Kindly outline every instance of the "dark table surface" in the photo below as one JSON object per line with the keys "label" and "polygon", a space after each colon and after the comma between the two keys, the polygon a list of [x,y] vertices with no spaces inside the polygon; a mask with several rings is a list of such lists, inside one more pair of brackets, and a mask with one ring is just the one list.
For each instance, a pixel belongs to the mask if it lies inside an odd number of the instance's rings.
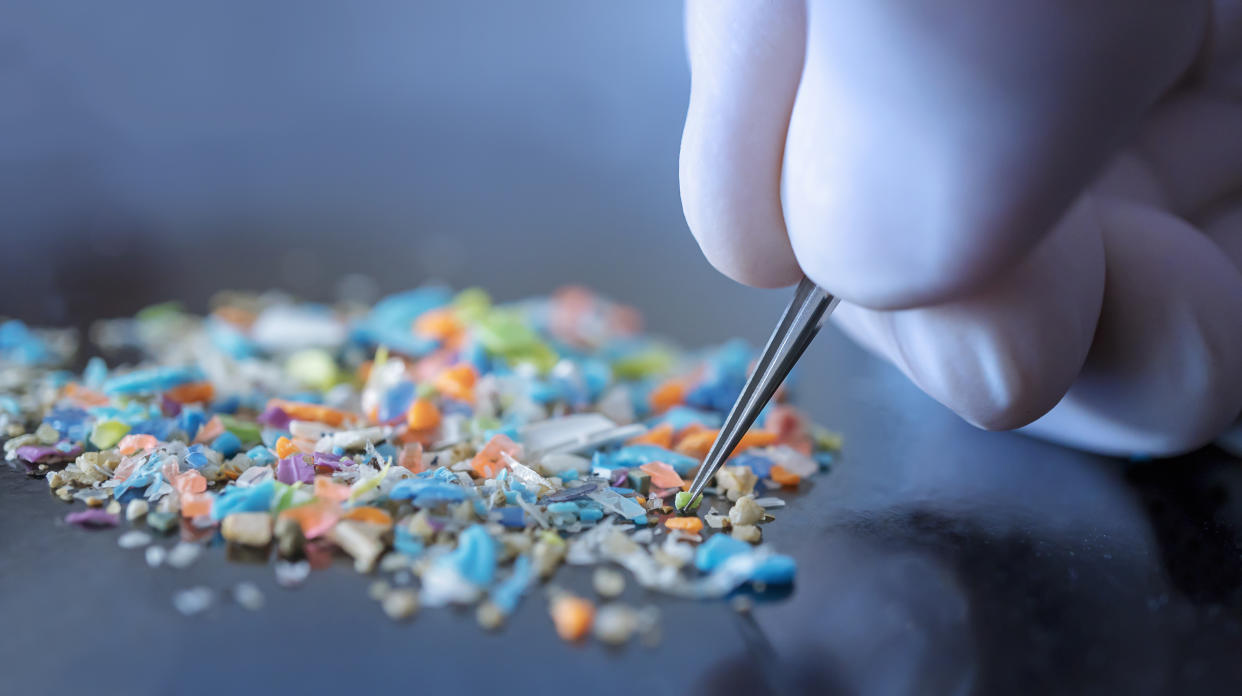
{"label": "dark table surface", "polygon": [[[471,613],[426,609],[409,625],[393,624],[366,595],[368,581],[341,562],[292,591],[277,587],[270,567],[228,563],[219,548],[186,570],[146,568],[140,551],[119,550],[116,531],[85,532],[60,521],[68,507],[49,496],[45,483],[5,468],[0,474],[0,647],[3,693],[223,694],[228,693],[363,693],[401,689],[442,693],[513,692],[704,694],[785,692],[911,694],[1012,693],[1226,693],[1242,683],[1242,468],[1216,450],[1156,463],[1126,463],[1082,454],[1016,435],[979,432],[962,423],[833,332],[803,365],[798,398],[818,420],[846,433],[845,453],[835,470],[809,483],[766,529],[767,540],[798,558],[800,575],[791,597],[758,605],[748,618],[719,602],[693,603],[643,595],[631,582],[626,598],[662,607],[664,639],[657,649],[567,645],[555,638],[542,597],[528,596],[508,627],[494,636],[479,631]],[[188,618],[175,613],[169,598],[179,588],[202,583],[222,591],[249,579],[264,589],[269,604],[254,614],[222,600],[204,615]],[[560,581],[580,587],[587,575],[572,569]]]}

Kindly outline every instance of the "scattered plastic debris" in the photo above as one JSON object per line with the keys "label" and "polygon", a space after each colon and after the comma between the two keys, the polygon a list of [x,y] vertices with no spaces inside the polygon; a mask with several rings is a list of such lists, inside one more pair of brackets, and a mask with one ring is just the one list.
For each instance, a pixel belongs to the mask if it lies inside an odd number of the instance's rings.
{"label": "scattered plastic debris", "polygon": [[[409,619],[422,607],[471,604],[480,627],[499,629],[534,586],[553,578],[562,564],[593,566],[592,586],[604,605],[554,589],[547,594],[555,631],[567,641],[594,637],[607,645],[656,644],[660,638],[658,610],[617,603],[630,579],[646,590],[698,600],[727,597],[744,584],[753,593],[792,582],[797,564],[760,543],[772,510],[786,503],[771,492],[796,488],[831,465],[841,439],[813,426],[789,404],[772,403],[701,496],[689,502],[687,487],[746,377],[753,352],[739,341],[691,355],[640,333],[637,313],[576,287],[512,305],[494,305],[482,291],[425,287],[384,298],[373,306],[298,304],[281,294],[222,293],[204,318],[167,304],[94,326],[91,337],[102,351],[143,355],[141,365],[112,367],[93,357],[80,375],[62,369],[78,347],[73,333],[39,330],[11,321],[0,323],[0,434],[6,461],[46,480],[52,496],[84,507],[65,516],[66,523],[86,528],[130,527],[116,539],[121,548],[143,548],[147,566],[186,569],[214,547],[241,561],[273,563],[278,586],[295,588],[338,557],[350,558],[357,572],[377,575],[367,591],[393,620]],[[216,596],[208,587],[189,587],[172,596],[176,611],[191,616],[209,610]],[[230,590],[234,603],[256,612],[266,604],[258,585],[241,581]],[[160,535],[177,539],[171,545],[152,543]]]}

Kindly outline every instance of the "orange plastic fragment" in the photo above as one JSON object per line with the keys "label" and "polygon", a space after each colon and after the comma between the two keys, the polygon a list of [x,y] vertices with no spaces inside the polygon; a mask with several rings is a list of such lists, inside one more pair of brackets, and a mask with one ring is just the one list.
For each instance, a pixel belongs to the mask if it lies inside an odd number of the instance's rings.
{"label": "orange plastic fragment", "polygon": [[553,600],[550,606],[550,613],[558,634],[564,641],[574,641],[583,638],[590,629],[594,618],[595,610],[594,604],[587,599],[566,595],[562,595]]}
{"label": "orange plastic fragment", "polygon": [[210,402],[214,397],[215,393],[213,384],[208,381],[198,381],[181,384],[164,392],[165,396],[172,400],[182,404]]}
{"label": "orange plastic fragment", "polygon": [[717,435],[718,430],[704,428],[682,436],[675,446],[675,451],[701,459],[706,456]]}
{"label": "orange plastic fragment", "polygon": [[645,433],[630,440],[628,444],[645,444],[654,445],[666,449],[672,448],[673,432],[672,424],[664,423],[652,429]]}
{"label": "orange plastic fragment", "polygon": [[249,329],[258,317],[252,312],[238,307],[225,305],[217,308],[213,310],[212,315],[221,320],[234,325],[242,329]]}
{"label": "orange plastic fragment", "polygon": [[477,373],[472,365],[465,363],[460,363],[444,370],[435,378],[434,383],[435,388],[448,397],[468,403],[473,403],[474,399],[473,389],[477,379]]}
{"label": "orange plastic fragment", "polygon": [[393,519],[387,512],[379,508],[371,506],[363,506],[350,509],[344,514],[343,519],[367,523],[390,528],[393,524]]}
{"label": "orange plastic fragment", "polygon": [[352,418],[350,413],[318,404],[290,401],[282,399],[270,399],[267,408],[278,407],[293,419],[317,422],[321,422],[334,427],[338,427]]}
{"label": "orange plastic fragment", "polygon": [[189,495],[206,492],[207,482],[204,476],[194,469],[186,472],[178,474],[172,481],[174,489],[184,498]]}
{"label": "orange plastic fragment", "polygon": [[209,443],[213,441],[226,430],[218,416],[214,416],[202,426],[194,440],[195,443]]}
{"label": "orange plastic fragment", "polygon": [[290,439],[284,436],[280,436],[276,442],[275,449],[277,456],[282,459],[292,455],[297,452]]}
{"label": "orange plastic fragment", "polygon": [[471,467],[477,476],[481,478],[494,478],[501,470],[506,469],[507,465],[501,454],[506,453],[515,458],[520,458],[522,451],[522,447],[503,434],[497,434],[480,450],[472,460]]}
{"label": "orange plastic fragment", "polygon": [[201,492],[199,493],[188,493],[181,496],[181,513],[183,517],[191,518],[210,514],[213,497],[210,493]]}
{"label": "orange plastic fragment", "polygon": [[773,481],[784,487],[797,487],[801,480],[801,476],[788,470],[780,465],[775,465],[770,468],[769,476]]}
{"label": "orange plastic fragment", "polygon": [[[719,431],[715,429],[705,429],[683,436],[674,449],[681,453],[701,459],[706,456],[715,440]],[[776,433],[760,429],[752,429],[744,434],[729,456],[734,455],[749,448],[767,446],[775,443],[777,439]]]}
{"label": "orange plastic fragment", "polygon": [[326,476],[315,476],[313,489],[315,497],[320,499],[341,502],[348,500],[351,493],[350,486],[332,481],[330,477]]}
{"label": "orange plastic fragment", "polygon": [[421,444],[417,442],[413,442],[403,446],[398,455],[398,465],[414,473],[420,473],[428,468],[423,461],[423,448]]}
{"label": "orange plastic fragment", "polygon": [[419,316],[414,323],[414,331],[419,335],[448,342],[460,335],[464,328],[463,324],[458,319],[454,311],[442,308],[428,311]]}
{"label": "orange plastic fragment", "polygon": [[407,413],[407,424],[410,429],[417,430],[424,430],[434,428],[439,425],[441,417],[439,410],[428,398],[417,398],[412,403]]}
{"label": "orange plastic fragment", "polygon": [[82,406],[104,406],[109,404],[110,400],[106,395],[97,391],[84,387],[74,382],[70,382],[65,385],[63,393],[65,397],[73,401]]}
{"label": "orange plastic fragment", "polygon": [[693,534],[697,534],[703,528],[703,522],[701,518],[697,517],[678,517],[674,516],[665,520],[665,526],[670,529],[674,529],[684,531]]}
{"label": "orange plastic fragment", "polygon": [[281,511],[279,517],[294,519],[302,529],[305,537],[309,539],[316,538],[327,532],[340,518],[341,514],[339,506],[333,502],[320,500]]}
{"label": "orange plastic fragment", "polygon": [[653,461],[639,467],[640,470],[650,475],[650,485],[660,488],[679,488],[684,484],[683,480],[673,467],[663,462]]}
{"label": "orange plastic fragment", "polygon": [[649,397],[652,410],[657,413],[667,410],[684,402],[687,390],[687,384],[681,379],[674,378],[664,381],[653,389]]}
{"label": "orange plastic fragment", "polygon": [[129,455],[144,450],[154,450],[158,445],[158,441],[154,436],[147,434],[127,434],[118,443],[117,448],[120,454],[125,455]]}

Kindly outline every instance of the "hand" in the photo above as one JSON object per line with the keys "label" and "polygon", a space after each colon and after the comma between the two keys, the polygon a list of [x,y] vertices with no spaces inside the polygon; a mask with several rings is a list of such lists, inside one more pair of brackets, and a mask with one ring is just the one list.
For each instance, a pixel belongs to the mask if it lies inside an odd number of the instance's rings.
{"label": "hand", "polygon": [[1108,453],[1165,455],[1193,449],[1227,429],[1242,409],[1242,3],[1237,0],[1029,0],[999,4],[965,0],[830,2],[688,0],[687,33],[693,84],[681,152],[681,191],[687,220],[706,256],[723,273],[745,284],[772,287],[795,283],[803,273],[844,300],[834,318],[848,334],[904,371],[918,386],[977,426],[999,429],[1018,428],[1071,445]]}

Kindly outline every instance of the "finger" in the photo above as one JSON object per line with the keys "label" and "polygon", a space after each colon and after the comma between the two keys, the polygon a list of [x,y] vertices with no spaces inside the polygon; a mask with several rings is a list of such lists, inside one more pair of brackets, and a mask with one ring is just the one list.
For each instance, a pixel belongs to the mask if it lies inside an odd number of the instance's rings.
{"label": "finger", "polygon": [[1027,428],[1028,432],[1077,447],[1115,454],[1171,455],[1199,447],[1224,430],[1242,412],[1242,358],[1236,348],[1242,344],[1242,275],[1215,243],[1180,219],[1153,208],[1120,201],[1100,202],[1108,272],[1103,306],[1095,340],[1081,375],[1062,401],[1051,412]]}
{"label": "finger", "polygon": [[790,120],[782,184],[785,219],[794,251],[807,276],[849,301],[875,308],[905,308],[967,295],[1012,266],[1034,246],[1086,186],[1122,137],[1192,62],[1203,30],[1204,12],[1154,0],[1131,3],[1030,2],[990,4],[961,0],[909,3],[885,0],[861,3],[809,3],[805,66]]}
{"label": "finger", "polygon": [[840,324],[864,345],[893,362],[927,393],[974,424],[991,429],[1007,429],[1027,424],[1052,408],[1073,383],[1088,354],[1102,302],[1105,271],[1103,242],[1091,199],[1083,197],[1055,227],[1052,233],[1014,270],[967,297],[931,307],[894,311],[877,311],[844,304],[836,315]]}
{"label": "finger", "polygon": [[1172,211],[1194,221],[1201,212],[1210,211],[1228,195],[1242,190],[1242,101],[1200,94],[1179,97],[1157,107],[1139,138],[1139,147],[1154,169],[1168,195]]}
{"label": "finger", "polygon": [[804,44],[804,7],[801,0],[781,0],[774,2],[691,0],[687,4],[687,40],[692,76],[690,97],[680,156],[681,195],[687,222],[708,260],[727,276],[747,284],[774,288],[795,282],[802,276],[787,237],[778,194],[786,130],[802,64]]}

